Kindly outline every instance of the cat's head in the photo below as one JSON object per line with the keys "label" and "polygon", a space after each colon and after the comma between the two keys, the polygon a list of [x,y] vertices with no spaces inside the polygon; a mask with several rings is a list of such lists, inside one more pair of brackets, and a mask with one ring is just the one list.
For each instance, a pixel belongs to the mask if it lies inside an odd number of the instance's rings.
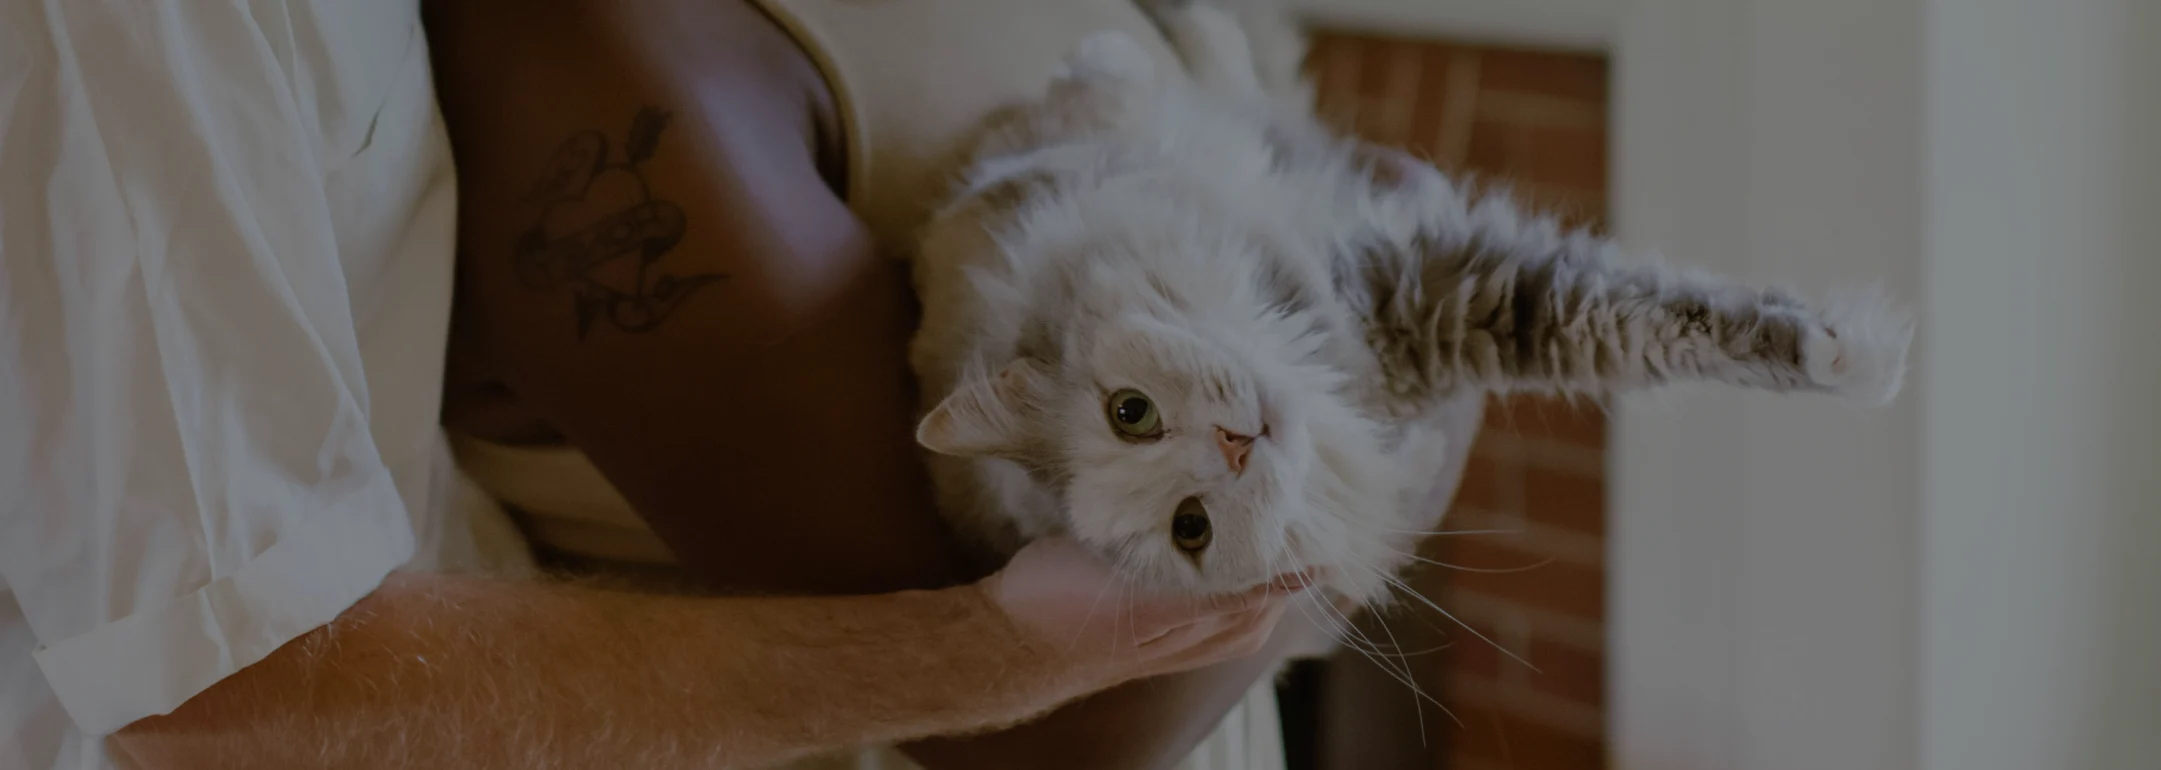
{"label": "cat's head", "polygon": [[1374,595],[1401,512],[1391,463],[1382,455],[1381,429],[1348,404],[1341,369],[1328,360],[1329,335],[1347,332],[1320,296],[1327,283],[1287,253],[1294,247],[1237,206],[1209,208],[1206,193],[1153,179],[1103,181],[1037,194],[993,226],[981,246],[996,250],[1006,267],[976,275],[975,295],[993,308],[986,316],[1014,318],[1016,343],[965,377],[919,424],[918,441],[935,453],[1016,463],[1062,507],[1063,530],[1101,553],[1141,585],[1209,592],[1240,590],[1293,570],[1319,568],[1332,588],[1363,599]]}

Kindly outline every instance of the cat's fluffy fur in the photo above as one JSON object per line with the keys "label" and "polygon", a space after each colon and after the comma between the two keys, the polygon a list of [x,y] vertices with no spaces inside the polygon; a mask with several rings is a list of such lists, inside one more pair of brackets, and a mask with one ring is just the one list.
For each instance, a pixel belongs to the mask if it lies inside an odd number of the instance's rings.
{"label": "cat's fluffy fur", "polygon": [[[1600,394],[1689,378],[1771,390],[1825,392],[1880,405],[1898,392],[1911,327],[1877,295],[1821,306],[1709,276],[1625,260],[1611,243],[1523,213],[1503,198],[1474,199],[1426,163],[1326,131],[1304,106],[1296,35],[1247,36],[1264,14],[1240,18],[1201,3],[1159,2],[1154,6],[1187,71],[1159,73],[1138,45],[1114,34],[1089,38],[1045,96],[991,122],[955,196],[929,222],[915,259],[925,320],[911,352],[928,407],[917,437],[929,450],[943,510],[997,553],[1051,532],[1077,536],[1147,586],[1196,591],[1238,590],[1290,569],[1321,567],[1331,588],[1362,602],[1377,599],[1416,541],[1409,531],[1450,440],[1433,427],[1430,407],[1467,390]],[[1146,393],[1159,412],[1163,434],[1138,441],[1111,428],[1106,399],[1124,388]],[[1196,552],[1173,544],[1172,513],[1190,497],[1204,504],[1214,539]],[[1242,469],[1231,463],[1216,430],[1254,438]]]}

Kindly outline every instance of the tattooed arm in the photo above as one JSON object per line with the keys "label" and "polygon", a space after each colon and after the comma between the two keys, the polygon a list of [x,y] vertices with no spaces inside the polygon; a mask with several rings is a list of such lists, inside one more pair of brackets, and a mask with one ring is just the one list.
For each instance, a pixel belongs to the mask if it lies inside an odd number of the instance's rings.
{"label": "tattooed arm", "polygon": [[551,3],[552,14],[528,14],[525,4],[472,1],[430,7],[437,76],[461,176],[461,234],[456,337],[517,400],[576,445],[632,503],[698,578],[745,591],[850,593],[943,586],[962,579],[912,443],[913,381],[904,353],[915,321],[906,266],[873,253],[866,231],[829,188],[818,164],[812,96],[817,73],[786,38],[743,3],[651,2],[626,13],[612,4]]}

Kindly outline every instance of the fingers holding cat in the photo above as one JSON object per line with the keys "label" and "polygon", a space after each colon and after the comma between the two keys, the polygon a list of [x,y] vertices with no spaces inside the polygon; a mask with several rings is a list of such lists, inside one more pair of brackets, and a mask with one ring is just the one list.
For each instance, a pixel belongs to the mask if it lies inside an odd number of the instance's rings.
{"label": "fingers holding cat", "polygon": [[1019,552],[1008,566],[979,585],[991,602],[1008,616],[1025,640],[1085,692],[1130,680],[1182,671],[1249,656],[1262,649],[1293,599],[1312,583],[1309,575],[1291,574],[1238,594],[1205,597],[1155,594],[1123,582],[1112,569],[1078,544],[1058,537],[1037,541]]}
{"label": "fingers holding cat", "polygon": [[1290,606],[1293,596],[1278,589],[1241,602],[1245,609],[1189,623],[1174,630],[1155,643],[1166,655],[1161,659],[1160,670],[1143,676],[1180,671],[1247,657],[1259,653],[1273,635],[1276,626]]}

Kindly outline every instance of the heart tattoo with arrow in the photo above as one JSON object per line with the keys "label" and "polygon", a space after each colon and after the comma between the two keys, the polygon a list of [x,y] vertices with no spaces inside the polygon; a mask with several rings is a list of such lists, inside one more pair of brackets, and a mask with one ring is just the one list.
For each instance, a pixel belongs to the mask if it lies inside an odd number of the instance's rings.
{"label": "heart tattoo with arrow", "polygon": [[622,331],[632,333],[652,331],[701,288],[725,279],[724,273],[667,274],[657,264],[679,244],[687,229],[685,213],[676,203],[654,198],[641,166],[653,156],[672,113],[647,106],[635,115],[618,159],[611,152],[607,136],[597,131],[584,132],[561,144],[527,196],[527,203],[541,208],[536,222],[517,237],[514,247],[515,270],[520,282],[531,289],[553,291],[568,285],[573,291],[577,334],[581,342],[602,319]]}

